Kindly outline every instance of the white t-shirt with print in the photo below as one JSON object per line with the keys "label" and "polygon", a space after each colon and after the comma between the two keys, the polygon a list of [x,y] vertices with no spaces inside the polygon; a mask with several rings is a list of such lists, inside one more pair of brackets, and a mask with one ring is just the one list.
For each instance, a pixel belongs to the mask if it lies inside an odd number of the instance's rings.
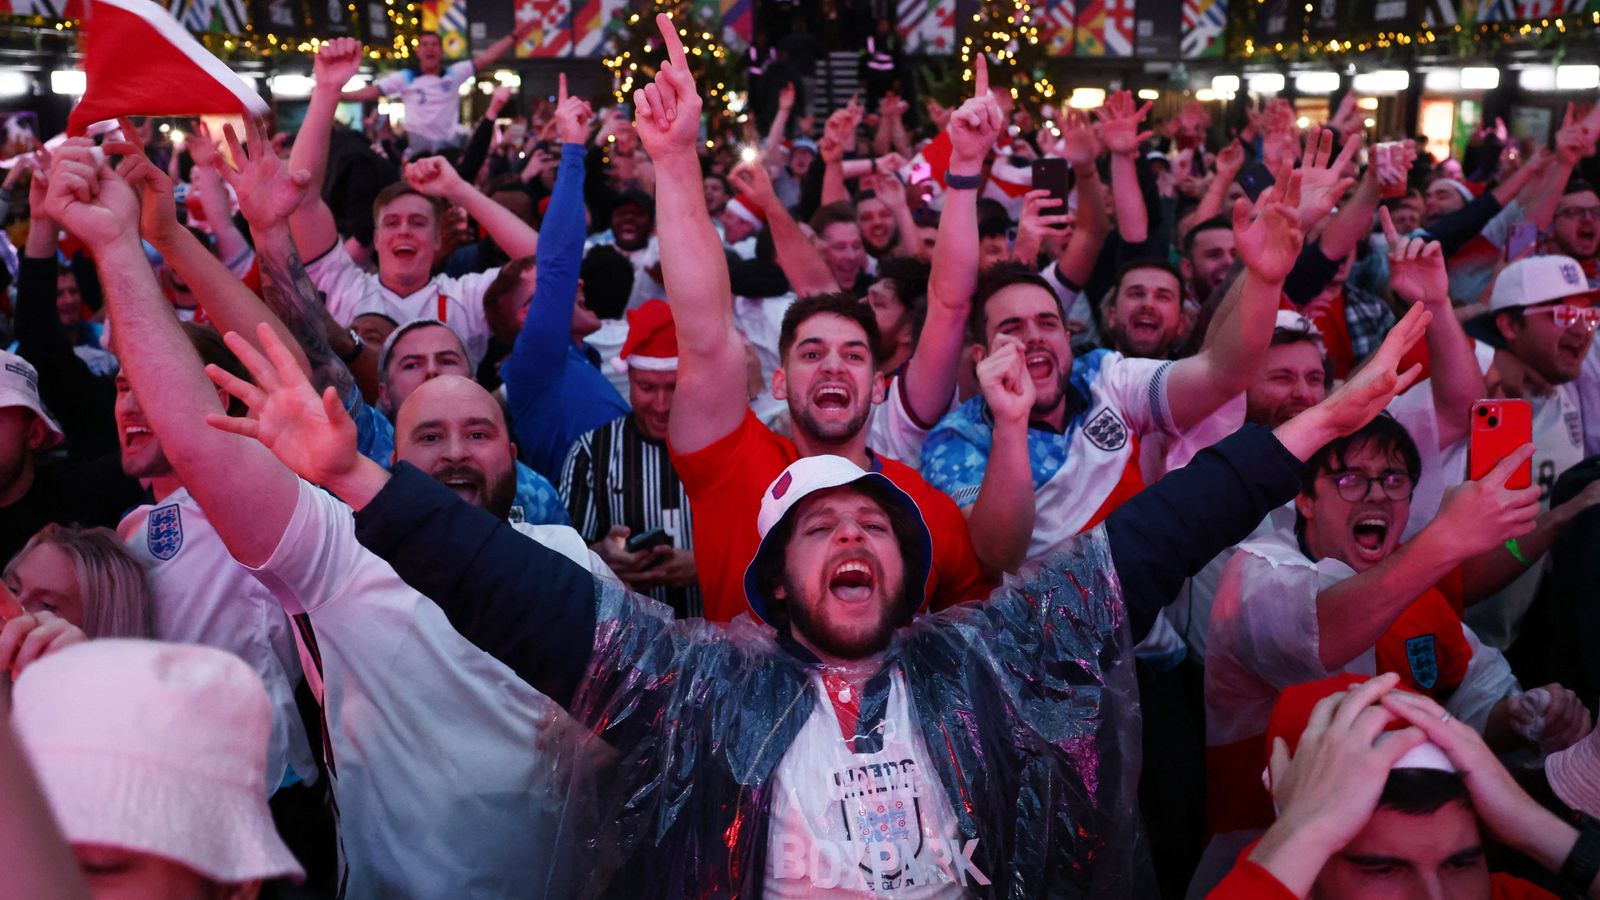
{"label": "white t-shirt with print", "polygon": [[472,60],[463,60],[447,67],[438,75],[427,75],[411,68],[392,71],[372,83],[384,96],[399,96],[404,104],[405,117],[404,126],[413,151],[437,149],[455,144],[460,125],[460,86],[475,76],[475,69]]}
{"label": "white t-shirt with print", "polygon": [[820,676],[812,674],[812,689],[817,696],[813,712],[780,762],[774,777],[764,896],[768,898],[889,898],[915,900],[969,896],[964,884],[982,884],[960,860],[971,855],[958,831],[955,815],[911,711],[904,674],[894,669],[882,725],[882,745],[877,752],[855,753],[847,743]]}
{"label": "white t-shirt with print", "polygon": [[123,519],[118,529],[123,541],[147,571],[153,599],[153,635],[157,640],[206,645],[231,652],[249,664],[261,678],[271,703],[273,715],[266,769],[268,794],[282,786],[289,768],[305,783],[315,782],[318,769],[293,694],[302,677],[290,621],[274,596],[234,559],[192,495],[181,488],[157,503],[138,507]]}
{"label": "white t-shirt with print", "polygon": [[490,335],[484,308],[484,295],[500,271],[496,268],[459,277],[437,275],[416,292],[403,297],[384,286],[378,273],[361,269],[349,255],[342,242],[338,242],[325,254],[305,266],[308,275],[326,297],[327,309],[336,322],[347,328],[357,316],[366,313],[383,313],[402,325],[417,319],[438,319],[460,337],[475,365],[485,355]]}
{"label": "white t-shirt with print", "polygon": [[[436,604],[406,584],[387,563],[357,543],[352,511],[334,497],[301,481],[297,505],[280,544],[255,574],[296,621],[296,635],[309,686],[322,706],[350,898],[488,898],[524,894],[544,885],[560,842],[569,769],[563,770],[544,749],[557,736],[575,734],[566,713],[504,665],[461,636]],[[552,548],[584,565],[593,565],[587,545],[569,528],[571,539],[557,539]],[[561,535],[556,526],[526,526],[523,531]]]}

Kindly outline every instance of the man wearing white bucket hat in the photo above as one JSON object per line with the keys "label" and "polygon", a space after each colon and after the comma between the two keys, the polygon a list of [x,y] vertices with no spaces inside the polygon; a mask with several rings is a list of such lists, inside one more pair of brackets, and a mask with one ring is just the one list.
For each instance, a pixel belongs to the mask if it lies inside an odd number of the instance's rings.
{"label": "man wearing white bucket hat", "polygon": [[[811,896],[832,887],[842,896],[954,896],[991,888],[997,895],[1071,892],[1085,897],[1130,897],[1145,879],[1124,744],[1132,738],[1130,636],[1142,634],[1184,578],[1295,493],[1300,460],[1328,441],[1363,424],[1416,375],[1371,365],[1333,396],[1272,433],[1250,426],[1132,499],[1103,524],[979,604],[967,604],[916,620],[934,551],[919,505],[886,478],[836,456],[805,457],[793,463],[762,493],[756,552],[744,575],[745,600],[775,631],[741,619],[724,628],[697,621],[673,622],[663,609],[597,580],[524,539],[406,464],[388,473],[356,454],[352,427],[336,402],[319,399],[271,334],[262,334],[274,362],[247,353],[259,390],[214,373],[220,385],[250,395],[252,419],[207,417],[214,426],[261,439],[284,463],[356,507],[355,537],[441,607],[457,630],[568,710],[617,752],[599,812],[601,850],[627,865],[627,887],[639,896]],[[1421,336],[1427,318],[1419,311],[1393,334],[1382,358],[1396,359]]]}
{"label": "man wearing white bucket hat", "polygon": [[303,871],[276,832],[262,787],[272,712],[265,689],[251,668],[231,653],[200,646],[108,638],[53,653],[26,669],[14,687],[12,721],[18,741],[30,760],[55,819],[96,897],[174,900],[251,900],[264,880],[303,877]]}

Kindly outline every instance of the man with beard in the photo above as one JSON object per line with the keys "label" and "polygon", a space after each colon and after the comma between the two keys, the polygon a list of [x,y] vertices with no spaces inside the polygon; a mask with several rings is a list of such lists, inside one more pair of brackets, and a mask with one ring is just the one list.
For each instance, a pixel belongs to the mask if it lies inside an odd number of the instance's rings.
{"label": "man with beard", "polygon": [[585,248],[604,245],[612,246],[629,259],[635,271],[633,290],[627,308],[634,308],[649,299],[662,297],[666,292],[662,284],[662,261],[656,226],[656,201],[639,188],[631,188],[618,195],[612,208],[609,231],[591,236],[586,240]]}
{"label": "man with beard", "polygon": [[1232,268],[1237,254],[1232,227],[1228,219],[1219,215],[1196,224],[1185,234],[1180,269],[1191,300],[1204,305]]}
{"label": "man with beard", "polygon": [[[1596,427],[1585,421],[1578,382],[1600,321],[1600,310],[1593,307],[1597,292],[1591,288],[1579,261],[1565,256],[1535,256],[1509,264],[1495,280],[1489,304],[1489,322],[1504,353],[1531,374],[1519,383],[1503,383],[1503,389],[1509,396],[1519,396],[1532,405],[1533,479],[1548,504],[1549,489],[1560,475],[1585,457],[1585,434]],[[1467,620],[1487,643],[1504,650],[1515,641],[1548,566],[1528,556],[1528,571],[1511,586],[1468,610]],[[1536,385],[1548,386],[1542,394]]]}
{"label": "man with beard", "polygon": [[[140,248],[138,198],[118,174],[102,168],[92,148],[75,142],[56,153],[50,214],[93,250],[124,351],[117,411],[129,470],[151,479],[158,505],[131,515],[122,528],[138,555],[152,565],[157,635],[164,639],[275,650],[279,683],[303,661],[310,691],[322,707],[323,747],[340,826],[341,888],[352,898],[571,896],[565,880],[575,853],[563,842],[583,804],[567,808],[569,768],[554,749],[567,739],[555,706],[457,633],[434,605],[403,582],[390,567],[355,543],[350,509],[296,477],[257,443],[208,427],[204,417],[224,412],[200,359],[228,360],[221,337],[175,323]],[[444,375],[417,386],[399,410],[398,455],[408,472],[424,467],[453,492],[502,516],[512,492],[514,451],[499,406],[485,390],[466,379]],[[350,448],[356,446],[356,429],[331,385],[318,399],[295,356],[265,323],[254,337],[317,403],[341,410]],[[274,761],[266,790],[284,783],[283,730],[298,722],[291,695],[264,678],[275,703]],[[611,578],[574,532],[516,528],[552,543],[607,584]],[[264,370],[259,352],[235,334],[231,347]],[[305,737],[301,733],[293,771],[313,778],[316,768],[301,769]],[[231,389],[257,396],[260,389],[234,377]],[[81,202],[74,187],[91,192],[94,203]],[[242,656],[262,669],[260,652]],[[204,641],[209,628],[227,640]]]}
{"label": "man with beard", "polygon": [[[911,622],[936,552],[919,503],[883,475],[831,454],[795,460],[761,491],[757,544],[744,577],[747,602],[778,629],[671,622],[656,609],[581,572],[403,465],[391,476],[354,452],[351,427],[336,402],[321,401],[266,334],[272,364],[250,352],[252,373],[269,391],[219,378],[252,398],[252,418],[208,419],[223,430],[259,436],[275,454],[353,505],[357,539],[437,600],[458,630],[560,703],[618,753],[598,812],[609,857],[628,864],[619,887],[643,897],[813,895],[826,888],[843,897],[949,895],[988,888],[998,895],[1136,896],[1147,887],[1129,795],[1134,774],[1118,748],[1128,737],[1125,622],[1141,634],[1182,574],[1294,491],[1301,457],[1370,418],[1406,380],[1377,365],[1274,435],[1247,428],[1140,496],[1017,584],[988,599]],[[646,139],[668,161],[653,131],[696,133],[692,85],[670,18],[661,16],[670,54],[649,94],[634,95]],[[1009,427],[1025,423],[1034,400],[1018,354],[1008,377],[987,380],[991,403]],[[1387,359],[1397,360],[1420,331],[1398,332]],[[586,892],[604,891],[608,872],[597,871]],[[676,119],[657,112],[652,100],[675,103]]]}
{"label": "man with beard", "polygon": [[440,245],[438,224],[447,203],[463,207],[512,260],[535,254],[539,233],[509,209],[488,198],[467,183],[440,157],[424,159],[407,165],[404,181],[385,188],[374,202],[376,273],[363,271],[344,249],[331,211],[319,194],[327,163],[329,137],[341,87],[358,69],[363,57],[360,41],[339,38],[323,45],[314,64],[316,86],[290,157],[289,171],[310,173],[305,182],[310,197],[288,217],[295,245],[313,282],[326,296],[327,309],[339,325],[348,327],[357,314],[378,311],[402,323],[424,317],[437,319],[459,335],[475,361],[483,357],[490,337],[482,297],[498,272],[496,268],[458,278],[431,274]]}
{"label": "man with beard", "polygon": [[1211,617],[1205,678],[1209,824],[1215,835],[1201,872],[1220,872],[1273,818],[1259,775],[1269,712],[1283,688],[1345,672],[1362,676],[1396,671],[1410,689],[1432,695],[1503,752],[1526,744],[1552,752],[1569,746],[1589,732],[1589,713],[1569,690],[1548,684],[1541,701],[1521,692],[1503,655],[1484,645],[1437,586],[1454,568],[1533,531],[1539,511],[1537,488],[1510,489],[1505,482],[1533,450],[1521,447],[1479,481],[1469,481],[1449,493],[1436,519],[1402,544],[1421,464],[1418,448],[1398,421],[1382,415],[1358,431],[1323,448],[1310,458],[1296,502],[1297,529],[1244,542],[1226,569]]}
{"label": "man with beard", "polygon": [[1156,258],[1131,259],[1120,268],[1104,309],[1103,320],[1111,348],[1127,357],[1158,359],[1170,359],[1193,323],[1193,318],[1185,315],[1182,282],[1179,272],[1167,261]]}
{"label": "man with beard", "polygon": [[812,217],[809,223],[816,235],[816,245],[841,291],[860,297],[870,283],[875,265],[867,253],[860,224],[855,211],[848,203],[839,202],[823,206]]}
{"label": "man with beard", "polygon": [[[1247,270],[1235,289],[1240,294],[1199,354],[1180,360],[1132,359],[1104,349],[1074,360],[1062,305],[1047,283],[1020,263],[997,264],[978,277],[967,339],[980,348],[979,380],[1010,368],[1010,357],[1021,358],[1037,399],[1021,430],[1000,430],[982,397],[970,400],[942,419],[923,444],[921,470],[930,482],[952,496],[967,514],[977,553],[990,572],[1011,572],[1099,522],[1144,486],[1138,442],[1148,435],[1181,436],[1249,386],[1269,342],[1283,281],[1300,249],[1298,172],[1284,190],[1262,200],[1252,214],[1244,201],[1235,207],[1234,226]],[[1178,307],[1178,278],[1168,270],[1148,269],[1152,286],[1166,290],[1174,317]]]}

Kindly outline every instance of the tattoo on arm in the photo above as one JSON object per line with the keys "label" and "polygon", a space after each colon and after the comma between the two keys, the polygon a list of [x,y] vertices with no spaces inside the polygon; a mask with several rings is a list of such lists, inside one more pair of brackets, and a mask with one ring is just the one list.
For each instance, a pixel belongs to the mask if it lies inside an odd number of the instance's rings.
{"label": "tattoo on arm", "polygon": [[311,380],[319,392],[331,385],[335,387],[341,398],[348,397],[355,384],[354,379],[344,362],[332,351],[326,335],[319,291],[305,270],[296,250],[290,246],[285,253],[263,252],[258,255],[263,282],[264,301],[272,312],[279,317],[301,346],[311,366]]}

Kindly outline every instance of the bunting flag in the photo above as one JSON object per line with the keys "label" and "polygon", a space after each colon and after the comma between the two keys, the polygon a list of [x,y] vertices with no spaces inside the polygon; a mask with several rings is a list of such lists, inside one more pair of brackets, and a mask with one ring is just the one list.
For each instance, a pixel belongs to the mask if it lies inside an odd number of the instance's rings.
{"label": "bunting flag", "polygon": [[521,26],[529,22],[535,23],[533,29],[515,49],[517,58],[549,58],[570,56],[572,49],[572,0],[516,0],[515,13],[516,25]]}
{"label": "bunting flag", "polygon": [[1076,55],[1122,57],[1133,55],[1135,27],[1135,0],[1079,0],[1076,24]]}
{"label": "bunting flag", "polygon": [[433,31],[440,36],[444,57],[449,60],[458,60],[467,57],[469,53],[466,4],[465,0],[424,0],[421,4],[421,23],[423,31]]}
{"label": "bunting flag", "polygon": [[84,28],[82,65],[86,84],[85,93],[69,117],[68,133],[81,136],[91,124],[121,116],[191,116],[213,114],[265,116],[270,112],[265,102],[236,74],[203,47],[168,12],[149,0],[89,0]]}
{"label": "bunting flag", "polygon": [[1587,9],[1587,0],[1493,0],[1483,4],[1481,20],[1486,22],[1505,21],[1509,22],[1539,19],[1583,12]]}
{"label": "bunting flag", "polygon": [[1073,53],[1075,45],[1076,0],[1047,0],[1043,9],[1039,11],[1039,39],[1049,55],[1069,55]]}
{"label": "bunting flag", "polygon": [[898,0],[898,29],[904,52],[908,54],[947,55],[954,53],[956,43],[955,20],[955,3],[950,0]]}
{"label": "bunting flag", "polygon": [[83,0],[0,0],[0,15],[23,16],[40,16],[53,19],[72,18],[81,18],[83,11]]}
{"label": "bunting flag", "polygon": [[721,0],[722,40],[723,44],[741,51],[750,44],[753,33],[753,24],[752,7],[755,0]]}
{"label": "bunting flag", "polygon": [[1228,0],[1183,0],[1182,40],[1182,57],[1187,58],[1213,57],[1221,55],[1223,47],[1222,39],[1227,19]]}
{"label": "bunting flag", "polygon": [[612,52],[616,38],[625,29],[629,6],[628,0],[573,0],[575,7],[573,13],[574,55],[585,58],[599,58]]}

